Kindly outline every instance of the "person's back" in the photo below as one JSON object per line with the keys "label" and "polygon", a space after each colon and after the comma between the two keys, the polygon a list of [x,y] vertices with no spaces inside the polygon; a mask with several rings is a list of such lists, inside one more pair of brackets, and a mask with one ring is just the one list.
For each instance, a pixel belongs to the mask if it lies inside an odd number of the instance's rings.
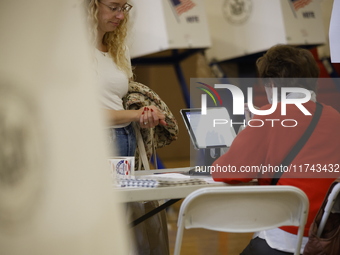
{"label": "person's back", "polygon": [[[304,133],[310,123],[316,107],[316,79],[319,73],[315,62],[311,54],[306,50],[295,48],[291,46],[274,46],[263,57],[259,59],[257,65],[260,77],[264,80],[269,101],[271,101],[273,87],[302,87],[311,92],[311,100],[302,105],[312,116],[306,115],[294,104],[286,104],[286,115],[282,115],[281,110],[282,105],[279,101],[276,111],[268,115],[256,115],[252,118],[264,123],[261,127],[247,126],[235,139],[228,152],[214,162],[215,167],[225,165],[235,166],[237,173],[213,173],[213,178],[218,181],[233,183],[249,181],[257,177],[260,185],[270,185],[276,171],[284,159]],[[307,240],[309,227],[317,212],[331,183],[335,178],[340,162],[340,135],[337,130],[340,123],[340,114],[330,106],[324,105],[320,119],[311,136],[304,146],[294,159],[278,181],[277,185],[291,185],[302,189],[308,197],[310,202],[310,209],[304,235],[304,244]],[[242,254],[289,254],[293,252],[297,228],[293,227],[285,227],[278,229],[256,233],[255,238]],[[288,99],[301,98],[301,93],[292,93],[287,94]],[[272,108],[272,104],[261,107],[260,111]],[[257,168],[259,172],[249,172]],[[285,251],[290,253],[281,253]]]}

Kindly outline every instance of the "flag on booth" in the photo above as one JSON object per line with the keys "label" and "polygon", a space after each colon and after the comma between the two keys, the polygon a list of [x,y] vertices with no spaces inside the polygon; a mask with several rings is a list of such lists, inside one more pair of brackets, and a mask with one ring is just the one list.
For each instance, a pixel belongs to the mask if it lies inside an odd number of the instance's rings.
{"label": "flag on booth", "polygon": [[309,4],[312,0],[291,0],[292,3],[295,11],[297,11],[299,9],[304,7]]}
{"label": "flag on booth", "polygon": [[192,1],[190,0],[170,0],[172,4],[175,11],[176,11],[177,15],[181,15],[181,14],[186,12],[190,10],[197,5]]}

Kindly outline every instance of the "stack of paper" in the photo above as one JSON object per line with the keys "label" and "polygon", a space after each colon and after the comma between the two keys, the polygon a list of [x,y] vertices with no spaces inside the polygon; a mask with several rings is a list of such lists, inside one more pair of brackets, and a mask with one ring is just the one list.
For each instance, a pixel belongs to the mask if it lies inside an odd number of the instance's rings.
{"label": "stack of paper", "polygon": [[118,184],[122,187],[150,187],[148,188],[163,187],[179,186],[190,185],[197,185],[204,184],[208,183],[203,179],[197,178],[190,178],[190,176],[183,175],[181,174],[172,173],[170,174],[158,174],[141,176],[135,179],[122,179],[118,180]]}

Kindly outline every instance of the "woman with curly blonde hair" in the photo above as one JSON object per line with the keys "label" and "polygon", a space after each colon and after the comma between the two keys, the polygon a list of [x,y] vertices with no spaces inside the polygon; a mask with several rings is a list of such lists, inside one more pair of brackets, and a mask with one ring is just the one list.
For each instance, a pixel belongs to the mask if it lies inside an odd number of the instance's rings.
{"label": "woman with curly blonde hair", "polygon": [[137,110],[124,110],[122,98],[127,94],[129,81],[132,79],[132,71],[129,52],[125,42],[127,34],[128,16],[132,6],[124,0],[86,0],[87,5],[88,19],[90,26],[90,33],[92,37],[92,42],[96,48],[95,53],[98,80],[101,93],[101,101],[106,111],[110,127],[110,134],[117,151],[116,155],[123,156],[134,156],[136,147],[136,138],[131,123],[139,122],[141,128],[152,128],[159,124],[165,125],[165,116],[157,107],[153,106],[144,107]]}

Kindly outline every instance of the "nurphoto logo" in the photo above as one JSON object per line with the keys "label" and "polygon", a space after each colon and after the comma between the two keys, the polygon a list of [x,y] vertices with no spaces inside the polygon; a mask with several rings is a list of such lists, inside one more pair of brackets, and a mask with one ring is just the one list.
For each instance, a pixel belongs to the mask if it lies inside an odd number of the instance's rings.
{"label": "nurphoto logo", "polygon": [[[293,104],[305,115],[311,115],[311,113],[302,105],[311,99],[311,94],[309,90],[299,87],[284,87],[280,88],[280,94],[278,92],[278,88],[272,88],[272,94],[273,92],[271,108],[262,110],[256,108],[253,103],[253,87],[247,87],[247,100],[246,102],[249,110],[252,114],[257,115],[264,116],[272,114],[277,108],[277,105],[280,100],[281,105],[281,115],[286,116],[286,109],[288,104]],[[240,88],[231,84],[215,84],[214,87],[208,85],[204,83],[199,83],[209,88],[199,88],[207,93],[201,95],[201,115],[207,115],[207,94],[212,98],[212,99],[217,107],[217,103],[215,97],[220,100],[220,105],[222,105],[222,99],[215,89],[228,89],[232,95],[233,103],[233,115],[245,115],[245,96]],[[234,124],[243,124],[243,126],[260,127],[266,123],[262,120],[258,119],[251,119],[247,121],[244,118],[243,122],[234,123],[230,120],[221,118],[215,118],[212,123],[215,128],[218,125],[224,125],[230,123],[231,127]],[[281,120],[275,119],[266,119],[264,120],[270,122],[273,128],[275,122],[280,121],[282,126],[287,127],[294,127],[298,124],[296,120],[292,119],[285,119]],[[287,98],[287,94],[291,93],[297,93],[301,96],[297,98]],[[278,94],[281,95],[279,100]]]}

